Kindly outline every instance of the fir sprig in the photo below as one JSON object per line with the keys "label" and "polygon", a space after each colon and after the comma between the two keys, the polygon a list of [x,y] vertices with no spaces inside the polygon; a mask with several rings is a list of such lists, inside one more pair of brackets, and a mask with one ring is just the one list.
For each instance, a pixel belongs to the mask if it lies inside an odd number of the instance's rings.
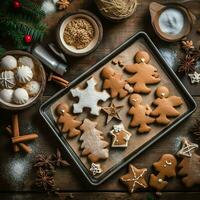
{"label": "fir sprig", "polygon": [[29,45],[25,43],[24,39],[25,35],[31,35],[32,37],[32,42],[36,42],[42,40],[46,31],[47,26],[42,22],[42,20],[45,16],[44,12],[41,9],[39,5],[33,2],[25,0],[19,0],[20,4],[20,8],[16,9],[13,8],[13,0],[4,0],[0,8],[0,37],[1,39],[10,37],[14,43],[17,49],[26,49],[30,46]]}

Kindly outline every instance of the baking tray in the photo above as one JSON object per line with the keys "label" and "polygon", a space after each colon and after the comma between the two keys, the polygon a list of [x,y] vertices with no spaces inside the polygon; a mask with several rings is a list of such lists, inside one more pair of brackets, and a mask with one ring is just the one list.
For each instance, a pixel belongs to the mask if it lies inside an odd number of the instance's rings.
{"label": "baking tray", "polygon": [[[46,122],[52,130],[54,135],[64,148],[71,157],[75,165],[78,167],[90,184],[95,185],[99,185],[138,155],[163,136],[172,130],[176,126],[195,111],[196,107],[196,104],[194,100],[172,70],[167,64],[159,52],[159,51],[150,39],[147,34],[143,32],[140,32],[130,38],[108,55],[100,61],[94,65],[87,71],[70,83],[68,87],[62,90],[56,94],[44,103],[40,108],[40,113]],[[60,132],[55,121],[55,116],[52,111],[59,102],[66,101],[72,105],[71,99],[68,99],[70,89],[71,89],[84,83],[85,85],[85,81],[93,75],[97,74],[98,75],[103,66],[110,62],[113,58],[126,56],[128,55],[132,55],[132,58],[126,62],[131,62],[136,50],[144,50],[144,48],[151,54],[152,62],[159,67],[162,72],[161,81],[170,88],[170,93],[177,95],[182,97],[184,104],[180,110],[181,114],[180,116],[172,120],[169,126],[163,127],[162,128],[155,126],[150,133],[145,136],[134,134],[134,140],[138,140],[136,147],[132,146],[128,149],[130,150],[120,151],[121,153],[116,154],[116,151],[110,150],[110,156],[108,161],[104,161],[104,163],[115,163],[109,167],[106,165],[110,164],[103,164],[104,168],[106,169],[104,173],[96,177],[92,176],[89,172],[88,167],[86,167],[87,157],[83,157],[78,154],[78,146],[76,149],[73,144],[78,142],[78,139],[73,140],[69,140],[64,137]],[[155,90],[158,86],[152,86],[153,90],[149,98],[153,99]],[[148,97],[145,103],[149,103]],[[105,102],[101,105],[105,106]],[[83,120],[86,116],[82,116]],[[121,155],[125,155],[122,159]],[[94,77],[98,79],[100,77]],[[131,144],[128,145],[127,150],[128,148]],[[127,51],[127,55],[125,54]]]}

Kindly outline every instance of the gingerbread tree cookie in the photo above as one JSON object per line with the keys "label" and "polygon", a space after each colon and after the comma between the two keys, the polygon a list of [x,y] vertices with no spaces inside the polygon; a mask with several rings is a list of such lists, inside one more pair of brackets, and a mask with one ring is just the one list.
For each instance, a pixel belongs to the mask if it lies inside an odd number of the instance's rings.
{"label": "gingerbread tree cookie", "polygon": [[132,193],[138,189],[141,188],[147,188],[148,186],[148,185],[145,180],[145,173],[147,172],[147,168],[139,169],[130,164],[129,165],[129,172],[126,174],[120,177],[120,180],[126,185],[127,185],[129,192]]}
{"label": "gingerbread tree cookie", "polygon": [[179,168],[178,175],[183,176],[182,181],[185,185],[187,187],[191,187],[196,184],[200,184],[200,155],[196,154],[195,151],[197,150],[198,146],[197,144],[193,143],[191,143],[188,139],[184,138],[182,140],[182,144],[181,148],[177,153],[178,156],[183,158],[181,162],[180,162],[178,166]]}
{"label": "gingerbread tree cookie", "polygon": [[104,101],[106,101],[110,96],[105,90],[101,92],[96,89],[95,87],[97,83],[95,79],[93,77],[87,81],[87,87],[84,89],[74,88],[76,89],[71,89],[71,93],[73,97],[77,97],[79,98],[79,102],[77,104],[73,104],[73,112],[76,113],[81,113],[85,107],[90,109],[91,114],[96,115],[98,116],[101,109],[101,107],[96,104],[101,100]]}
{"label": "gingerbread tree cookie", "polygon": [[133,88],[134,92],[141,93],[150,93],[151,91],[152,90],[148,87],[146,86],[149,84],[156,84],[160,82],[159,74],[158,73],[156,68],[150,64],[147,63],[150,61],[150,57],[148,53],[143,51],[138,51],[135,56],[135,61],[138,62],[130,65],[126,65],[125,68],[126,71],[133,74],[131,77],[127,79],[128,83],[133,84]]}
{"label": "gingerbread tree cookie", "polygon": [[166,187],[168,183],[165,179],[167,177],[172,177],[176,176],[176,171],[177,161],[175,157],[173,155],[169,154],[164,154],[158,162],[153,163],[154,168],[159,172],[158,175],[151,174],[149,182],[149,185],[154,188],[158,191],[160,191]]}
{"label": "gingerbread tree cookie", "polygon": [[83,149],[82,154],[84,156],[88,156],[88,157],[91,161],[95,163],[101,159],[107,159],[109,155],[109,152],[107,148],[105,147],[108,147],[109,143],[105,141],[101,131],[100,131],[96,129],[97,123],[98,122],[90,121],[89,119],[85,119],[83,123],[80,127],[80,128],[83,132],[80,138],[80,141],[82,141],[81,149]]}
{"label": "gingerbread tree cookie", "polygon": [[142,102],[142,97],[138,94],[133,94],[129,97],[129,101],[132,106],[129,110],[128,113],[129,115],[133,115],[133,117],[130,123],[130,126],[134,127],[138,127],[138,132],[141,133],[149,132],[151,129],[151,128],[148,124],[154,123],[155,119],[149,116],[151,112],[151,109],[149,105],[143,105]]}
{"label": "gingerbread tree cookie", "polygon": [[118,96],[121,98],[125,97],[128,93],[126,89],[125,91],[125,86],[127,83],[120,72],[115,70],[111,67],[109,66],[105,66],[101,73],[101,74],[104,79],[105,79],[104,81],[103,88],[106,89],[110,89],[111,97],[114,98]]}
{"label": "gingerbread tree cookie", "polygon": [[169,123],[170,121],[169,117],[176,117],[180,115],[180,113],[174,108],[183,104],[183,102],[181,98],[176,96],[169,96],[169,89],[163,86],[159,86],[156,91],[156,96],[159,97],[155,100],[153,102],[154,105],[157,106],[151,113],[151,117],[152,116],[156,117],[156,122],[165,125]]}
{"label": "gingerbread tree cookie", "polygon": [[76,129],[81,125],[82,122],[78,120],[73,116],[68,113],[69,112],[69,108],[67,104],[61,103],[56,108],[56,113],[58,117],[57,122],[58,125],[61,125],[61,132],[63,133],[67,133],[68,137],[72,138],[80,134],[80,130]]}

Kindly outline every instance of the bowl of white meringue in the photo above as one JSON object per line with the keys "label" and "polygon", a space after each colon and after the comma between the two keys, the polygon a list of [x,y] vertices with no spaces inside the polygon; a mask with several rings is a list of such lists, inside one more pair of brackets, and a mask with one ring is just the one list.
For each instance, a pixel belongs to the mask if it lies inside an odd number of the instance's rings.
{"label": "bowl of white meringue", "polygon": [[29,53],[22,51],[16,50],[12,50],[14,51],[9,51],[4,54],[0,59],[0,107],[10,110],[21,110],[31,106],[32,105],[37,102],[42,95],[44,91],[46,84],[46,77],[44,69],[42,65],[39,60]]}

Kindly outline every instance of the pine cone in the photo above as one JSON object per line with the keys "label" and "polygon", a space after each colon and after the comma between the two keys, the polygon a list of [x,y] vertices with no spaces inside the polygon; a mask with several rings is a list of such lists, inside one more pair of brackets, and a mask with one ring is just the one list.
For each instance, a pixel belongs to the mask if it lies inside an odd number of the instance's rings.
{"label": "pine cone", "polygon": [[70,4],[70,1],[68,0],[58,0],[56,4],[59,10],[63,10],[67,9]]}

